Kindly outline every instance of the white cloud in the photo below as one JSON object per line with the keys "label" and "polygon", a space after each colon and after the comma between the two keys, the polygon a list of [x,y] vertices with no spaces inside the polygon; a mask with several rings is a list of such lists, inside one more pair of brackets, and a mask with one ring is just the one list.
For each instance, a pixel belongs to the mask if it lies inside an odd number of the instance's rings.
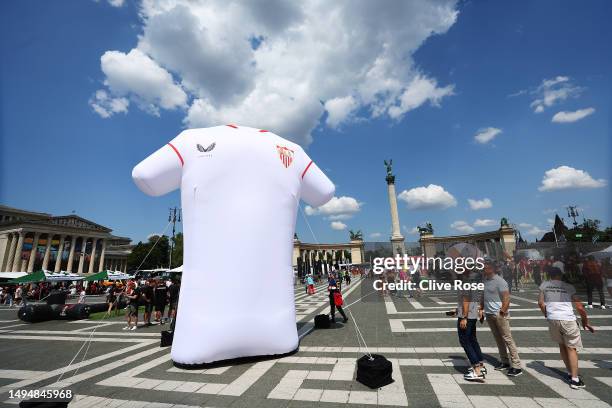
{"label": "white cloud", "polygon": [[464,221],[455,221],[449,226],[454,229],[462,233],[471,233],[475,231],[475,229],[466,222]]}
{"label": "white cloud", "polygon": [[382,237],[382,233],[378,232],[374,232],[374,233],[369,234],[369,237],[375,239],[380,238]]}
{"label": "white cloud", "polygon": [[160,66],[148,56],[137,49],[133,49],[127,54],[117,51],[106,51],[101,58],[101,68],[106,76],[105,84],[113,95],[122,96],[128,95],[134,99],[140,107],[154,114],[158,114],[159,108],[172,109],[186,106],[187,96],[181,87],[174,82],[170,73]]}
{"label": "white cloud", "polygon": [[108,0],[108,2],[111,6],[116,7],[122,7],[124,4],[125,0]]}
{"label": "white cloud", "polygon": [[469,202],[470,209],[474,210],[487,209],[492,207],[492,201],[488,198],[484,198],[480,200],[476,199],[468,199],[468,204]]}
{"label": "white cloud", "polygon": [[474,223],[474,227],[486,227],[493,226],[497,224],[495,220],[489,219],[476,219]]}
{"label": "white cloud", "polygon": [[593,179],[586,171],[577,169],[563,165],[549,170],[545,172],[542,182],[542,185],[537,189],[540,191],[551,191],[567,189],[582,188],[598,188],[606,186],[607,182],[603,179]]}
{"label": "white cloud", "polygon": [[332,221],[330,225],[332,229],[337,230],[345,230],[347,227],[347,225],[340,221]]}
{"label": "white cloud", "polygon": [[432,106],[439,107],[442,99],[447,96],[453,95],[454,85],[449,85],[442,88],[438,88],[436,80],[417,75],[403,92],[399,99],[399,104],[393,105],[388,110],[389,117],[396,119],[400,118],[407,112],[416,109],[428,101]]}
{"label": "white cloud", "polygon": [[305,213],[310,216],[317,215],[324,215],[330,220],[345,220],[350,218],[361,209],[361,204],[355,198],[346,196],[334,197],[328,202],[322,206],[315,208],[308,206],[305,207]]}
{"label": "white cloud", "polygon": [[555,114],[552,119],[552,122],[559,123],[570,123],[578,121],[594,113],[595,109],[590,107],[590,108],[581,109],[574,111],[561,111]]}
{"label": "white cloud", "polygon": [[540,227],[527,223],[519,223],[518,225],[519,227],[524,229],[524,231],[520,231],[527,235],[536,236],[543,234],[549,231],[550,230],[545,229],[541,229]]}
{"label": "white cloud", "polygon": [[[162,108],[183,106],[184,98],[178,88],[188,94],[188,108],[183,122],[190,127],[216,125],[220,123],[236,123],[269,129],[305,145],[311,141],[311,134],[327,111],[326,125],[335,128],[352,119],[379,117],[400,120],[404,114],[426,104],[437,106],[453,92],[453,84],[438,85],[437,80],[416,69],[411,55],[431,36],[444,33],[455,23],[458,13],[455,0],[380,3],[364,0],[349,2],[260,0],[243,2],[174,0],[145,0],[140,10],[142,28],[136,48],[127,53],[139,52],[154,62],[156,66],[177,79],[177,83],[166,81],[176,89],[171,103],[153,104]],[[148,87],[129,87],[123,90],[145,101],[152,99]],[[166,93],[155,93],[156,100]]]}
{"label": "white cloud", "polygon": [[424,186],[402,191],[398,196],[398,199],[406,202],[409,209],[445,209],[451,207],[456,206],[457,202],[455,198],[441,186],[431,184],[424,188]]}
{"label": "white cloud", "polygon": [[93,110],[103,118],[108,118],[117,113],[127,113],[129,104],[128,98],[120,97],[116,98],[109,96],[105,90],[98,90],[89,101],[89,103]]}
{"label": "white cloud", "polygon": [[333,128],[338,127],[341,123],[346,121],[349,116],[358,106],[357,101],[351,96],[346,96],[332,99],[325,102],[324,107],[328,114],[326,121],[327,125]]}
{"label": "white cloud", "polygon": [[548,208],[544,210],[543,209],[543,214],[551,214],[557,212],[557,209],[555,208]]}
{"label": "white cloud", "polygon": [[555,221],[553,220],[555,219],[549,218],[546,220],[548,225],[551,226],[553,226]]}
{"label": "white cloud", "polygon": [[569,77],[565,76],[558,76],[555,78],[542,80],[542,82],[534,92],[536,98],[530,105],[534,110],[535,113],[541,113],[547,108],[552,106],[569,98],[578,96],[583,89],[572,84]]}
{"label": "white cloud", "polygon": [[417,234],[418,234],[418,227],[414,226],[416,227],[409,228],[404,225],[403,227],[402,225],[403,230],[407,233],[412,235]]}
{"label": "white cloud", "polygon": [[486,127],[488,128],[483,128],[478,130],[478,132],[474,137],[474,138],[477,142],[481,144],[485,144],[489,142],[495,138],[497,136],[502,133],[502,130],[497,128],[491,127]]}

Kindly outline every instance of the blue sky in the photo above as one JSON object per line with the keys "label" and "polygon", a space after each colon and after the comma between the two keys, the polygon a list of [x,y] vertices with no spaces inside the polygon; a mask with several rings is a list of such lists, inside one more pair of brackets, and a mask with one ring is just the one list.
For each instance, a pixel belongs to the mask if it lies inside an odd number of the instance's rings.
{"label": "blue sky", "polygon": [[[347,229],[362,229],[369,240],[386,240],[391,233],[383,160],[393,158],[401,221],[407,241],[417,240],[411,229],[430,220],[437,235],[496,229],[500,218],[506,216],[529,240],[541,236],[556,211],[566,219],[565,205],[579,205],[586,217],[612,223],[610,200],[611,161],[610,130],[612,57],[609,48],[611,7],[608,2],[521,2],[509,7],[499,2],[448,2],[445,15],[415,2],[409,10],[377,10],[372,20],[356,18],[372,14],[372,9],[340,10],[346,17],[326,42],[316,35],[327,28],[306,24],[299,36],[287,29],[308,17],[274,0],[270,14],[244,8],[226,12],[241,13],[246,31],[228,39],[225,10],[216,7],[212,23],[201,11],[178,5],[174,10],[142,10],[138,2],[76,1],[54,2],[14,1],[0,3],[0,204],[60,215],[73,212],[114,229],[115,233],[138,241],[165,228],[168,207],[179,205],[178,191],[159,198],[146,197],[130,179],[133,166],[186,127],[225,123],[224,119],[274,130],[307,146],[308,153],[337,185],[337,205],[307,216],[319,241],[342,242],[348,238]],[[270,119],[248,103],[249,92],[276,93],[298,104],[291,112],[272,104],[269,110],[279,114]],[[211,37],[181,52],[188,25],[200,22]],[[360,74],[378,58],[389,63],[382,76],[371,79]],[[131,66],[149,73],[154,82],[141,84],[128,75]],[[296,230],[304,242],[314,240],[300,216]],[[490,199],[490,208],[471,210],[468,199],[483,200]],[[378,32],[391,46],[388,55],[377,44]],[[285,79],[287,83],[271,90],[269,78]],[[476,134],[495,135],[484,144],[476,141]],[[338,58],[315,59],[325,51]],[[218,48],[214,38],[233,46]],[[310,88],[295,87],[309,78]],[[248,74],[255,64],[262,73]],[[93,111],[96,104],[105,114]]]}

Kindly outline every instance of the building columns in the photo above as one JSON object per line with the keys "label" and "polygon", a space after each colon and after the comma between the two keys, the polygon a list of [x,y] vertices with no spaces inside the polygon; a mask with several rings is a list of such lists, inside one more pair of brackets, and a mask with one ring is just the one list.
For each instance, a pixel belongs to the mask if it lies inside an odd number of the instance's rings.
{"label": "building columns", "polygon": [[96,247],[98,239],[96,238],[92,238],[92,248],[90,260],[88,269],[88,273],[93,273],[94,268],[96,251]]}
{"label": "building columns", "polygon": [[19,269],[21,269],[21,256],[24,239],[25,235],[23,231],[18,232],[18,238],[13,259],[12,270],[14,272],[19,272]]}
{"label": "building columns", "polygon": [[11,271],[14,258],[15,251],[17,246],[18,234],[14,233],[9,234],[11,238],[8,255],[5,264],[2,269],[5,271]]}
{"label": "building columns", "polygon": [[84,259],[85,260],[86,253],[87,237],[82,237],[81,251],[79,259],[78,269],[77,271],[78,275],[83,273]]}
{"label": "building columns", "polygon": [[30,252],[30,255],[29,260],[27,266],[27,272],[32,274],[34,266],[36,258],[40,233],[35,231],[32,244],[32,248]]}
{"label": "building columns", "polygon": [[57,252],[54,270],[54,272],[60,272],[64,246],[66,236],[62,234],[61,236],[60,234],[60,240]]}
{"label": "building columns", "polygon": [[47,235],[47,240],[45,252],[43,260],[42,268],[43,270],[47,270],[49,261],[51,248],[51,244],[53,236],[50,232]]}
{"label": "building columns", "polygon": [[70,250],[67,267],[67,272],[72,272],[73,263],[74,259],[74,255],[76,243],[76,236],[73,235],[71,241],[71,245]]}
{"label": "building columns", "polygon": [[104,239],[102,239],[102,245],[100,257],[99,261],[99,265],[98,272],[100,272],[104,270],[105,257],[106,245],[106,240]]}

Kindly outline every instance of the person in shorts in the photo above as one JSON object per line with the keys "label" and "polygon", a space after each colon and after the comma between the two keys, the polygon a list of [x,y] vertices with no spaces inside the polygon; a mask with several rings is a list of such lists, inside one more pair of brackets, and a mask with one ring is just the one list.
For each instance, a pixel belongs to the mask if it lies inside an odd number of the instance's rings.
{"label": "person in shorts", "polygon": [[142,298],[144,305],[144,315],[143,319],[146,326],[150,326],[152,325],[151,321],[151,317],[153,309],[154,295],[154,288],[155,284],[153,279],[149,279],[142,288],[141,293]]}
{"label": "person in shorts", "polygon": [[584,383],[578,372],[578,353],[582,348],[580,329],[574,315],[573,304],[581,317],[581,322],[583,327],[593,333],[594,329],[590,326],[587,314],[583,305],[576,295],[576,291],[572,284],[562,281],[563,273],[558,267],[551,267],[548,272],[550,280],[541,283],[538,304],[548,323],[551,337],[559,346],[561,356],[567,370],[567,380],[572,389],[586,388]]}
{"label": "person in shorts", "polygon": [[174,279],[173,279],[172,284],[168,288],[168,293],[167,293],[169,305],[168,314],[168,318],[173,325],[176,315],[178,306],[178,302],[180,290],[180,282]]}
{"label": "person in shorts", "polygon": [[154,290],[154,298],[155,316],[155,320],[160,324],[164,324],[163,316],[167,301],[167,288],[165,284],[162,280],[158,279],[157,278],[156,283]]}
{"label": "person in shorts", "polygon": [[122,330],[136,330],[138,323],[138,314],[139,300],[140,296],[139,291],[136,287],[135,282],[129,281],[125,295],[127,300],[127,316],[126,314],[127,326]]}

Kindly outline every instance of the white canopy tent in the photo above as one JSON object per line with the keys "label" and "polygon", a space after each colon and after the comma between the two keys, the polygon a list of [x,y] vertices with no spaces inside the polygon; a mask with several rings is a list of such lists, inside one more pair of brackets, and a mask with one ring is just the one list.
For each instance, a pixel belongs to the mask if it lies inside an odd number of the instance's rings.
{"label": "white canopy tent", "polygon": [[12,279],[19,278],[26,275],[28,274],[25,272],[0,272],[0,279]]}
{"label": "white canopy tent", "polygon": [[593,256],[594,258],[599,260],[612,257],[612,245],[602,250],[593,252],[587,254],[587,256]]}

